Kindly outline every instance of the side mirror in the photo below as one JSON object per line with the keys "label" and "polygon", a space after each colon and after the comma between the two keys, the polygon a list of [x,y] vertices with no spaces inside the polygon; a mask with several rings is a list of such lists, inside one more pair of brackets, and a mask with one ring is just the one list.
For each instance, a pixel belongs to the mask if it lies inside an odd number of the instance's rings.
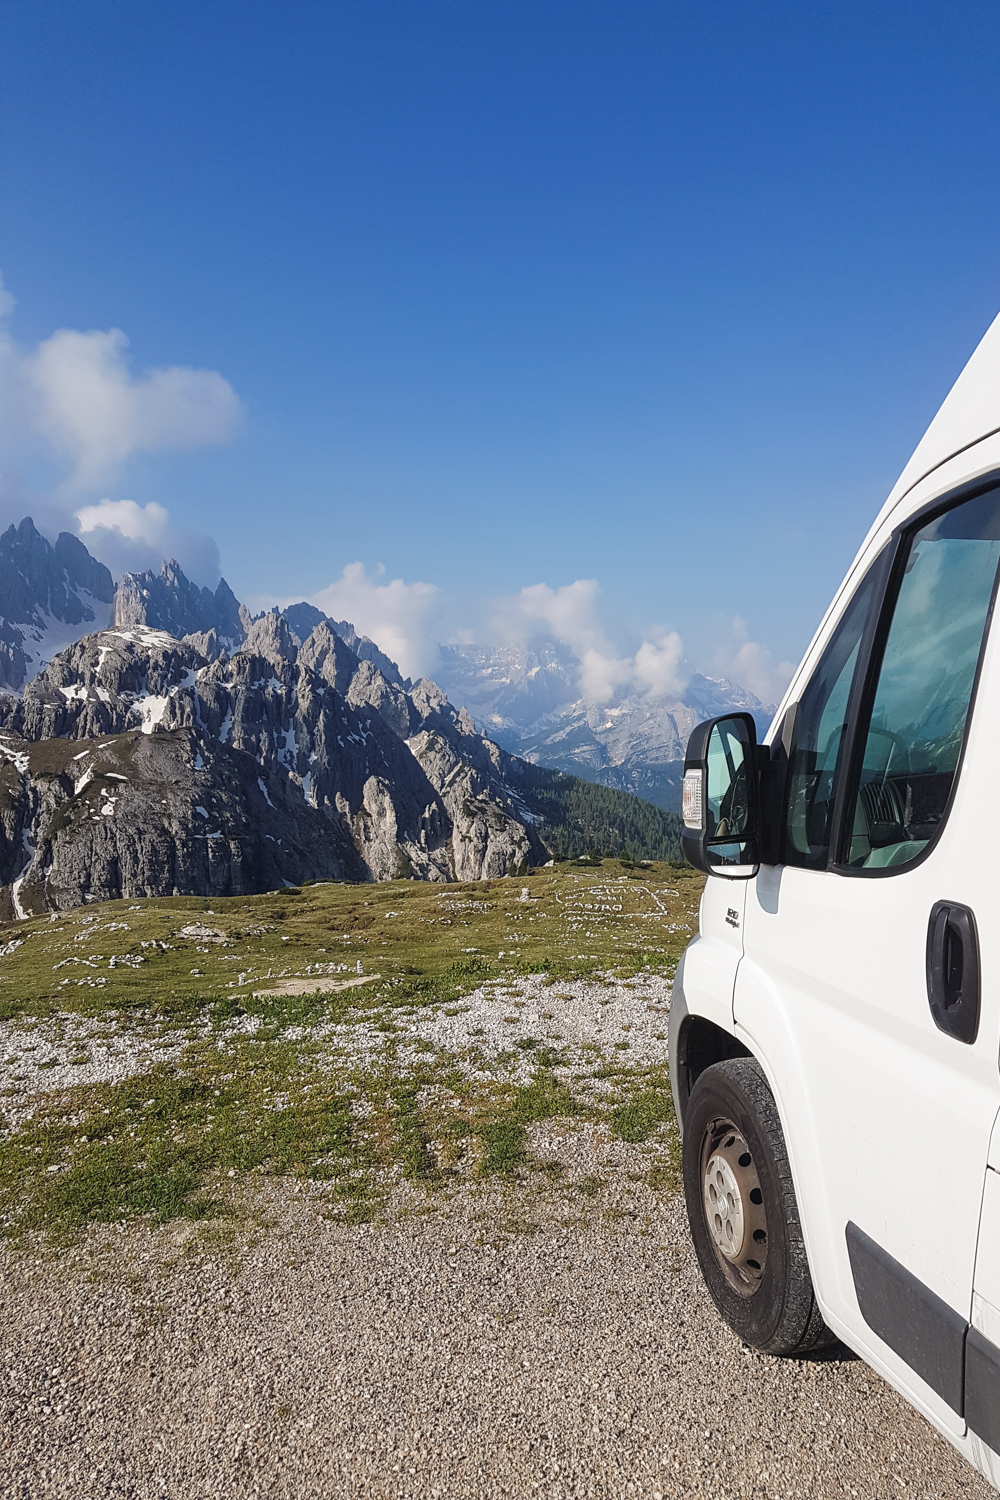
{"label": "side mirror", "polygon": [[758,757],[755,723],[749,714],[738,713],[706,721],[695,728],[690,737],[684,767],[682,799],[683,851],[688,861],[701,872],[744,880],[755,876],[760,866],[760,807]]}

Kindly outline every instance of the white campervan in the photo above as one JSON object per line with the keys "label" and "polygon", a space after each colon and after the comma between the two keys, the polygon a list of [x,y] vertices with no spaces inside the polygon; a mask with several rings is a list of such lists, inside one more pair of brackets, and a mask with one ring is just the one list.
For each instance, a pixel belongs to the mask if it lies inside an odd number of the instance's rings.
{"label": "white campervan", "polygon": [[722,1315],[748,1344],[778,1354],[800,1354],[839,1338],[871,1363],[1000,1488],[1000,869],[987,840],[1000,822],[1000,628],[992,625],[1000,563],[1000,317],[958,379],[882,510],[793,679],[762,747],[748,715],[735,714],[698,726],[690,741],[683,785],[684,852],[708,876],[698,931],[678,970],[670,1018],[672,1083],[683,1134],[684,1184],[692,1235],[706,1282]]}

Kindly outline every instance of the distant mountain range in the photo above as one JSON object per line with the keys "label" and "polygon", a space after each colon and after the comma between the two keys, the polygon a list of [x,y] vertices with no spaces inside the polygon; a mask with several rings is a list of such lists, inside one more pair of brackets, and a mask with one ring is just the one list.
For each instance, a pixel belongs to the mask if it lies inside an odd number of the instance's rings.
{"label": "distant mountain range", "polygon": [[692,674],[682,695],[671,699],[621,691],[608,703],[588,703],[580,694],[580,662],[566,647],[540,642],[534,650],[518,647],[462,645],[442,646],[438,680],[451,699],[467,707],[479,727],[501,746],[527,760],[637,795],[665,809],[679,809],[684,750],[691,731],[698,722],[734,708],[750,711],[764,727],[774,712],[750,693],[725,680]]}
{"label": "distant mountain range", "polygon": [[194,585],[172,560],[158,573],[125,574],[117,586],[77,539],[64,532],[52,547],[28,519],[0,536],[0,688],[0,916],[21,916],[98,899],[184,893],[235,895],[318,879],[478,879],[506,875],[558,853],[581,853],[591,846],[662,857],[679,853],[677,818],[629,798],[531,764],[498,746],[434,682],[407,680],[374,643],[305,603],[253,618],[222,580],[214,591]]}

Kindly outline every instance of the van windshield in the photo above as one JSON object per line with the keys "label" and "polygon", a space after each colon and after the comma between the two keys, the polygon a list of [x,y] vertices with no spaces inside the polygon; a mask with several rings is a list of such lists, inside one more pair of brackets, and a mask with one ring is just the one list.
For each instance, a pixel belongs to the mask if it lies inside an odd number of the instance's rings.
{"label": "van windshield", "polygon": [[813,869],[826,868],[829,856],[834,792],[846,725],[848,704],[862,637],[882,556],[874,563],[853,596],[826,647],[794,713],[793,740],[789,757],[789,775],[785,819],[784,862]]}

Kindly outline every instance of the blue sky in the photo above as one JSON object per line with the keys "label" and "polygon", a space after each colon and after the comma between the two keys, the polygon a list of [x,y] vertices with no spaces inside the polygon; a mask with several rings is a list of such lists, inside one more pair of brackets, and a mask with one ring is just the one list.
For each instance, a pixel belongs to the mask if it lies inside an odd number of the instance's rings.
{"label": "blue sky", "polygon": [[[90,544],[120,566],[167,545],[208,579],[216,540],[225,574],[241,597],[324,596],[426,636],[484,636],[528,615],[519,591],[545,584],[538,620],[573,614],[574,641],[597,629],[626,648],[676,630],[697,665],[726,669],[745,634],[762,680],[799,656],[870,521],[951,382],[1000,306],[999,116],[1000,12],[995,4],[715,4],[373,0],[352,4],[7,0],[0,27],[0,269],[12,297],[0,445],[4,520],[32,509],[50,528],[83,510]],[[132,541],[93,523],[95,503],[132,500]],[[105,335],[104,343],[51,339],[57,329]],[[173,366],[209,375],[142,378]],[[577,579],[600,587],[561,595]]]}

